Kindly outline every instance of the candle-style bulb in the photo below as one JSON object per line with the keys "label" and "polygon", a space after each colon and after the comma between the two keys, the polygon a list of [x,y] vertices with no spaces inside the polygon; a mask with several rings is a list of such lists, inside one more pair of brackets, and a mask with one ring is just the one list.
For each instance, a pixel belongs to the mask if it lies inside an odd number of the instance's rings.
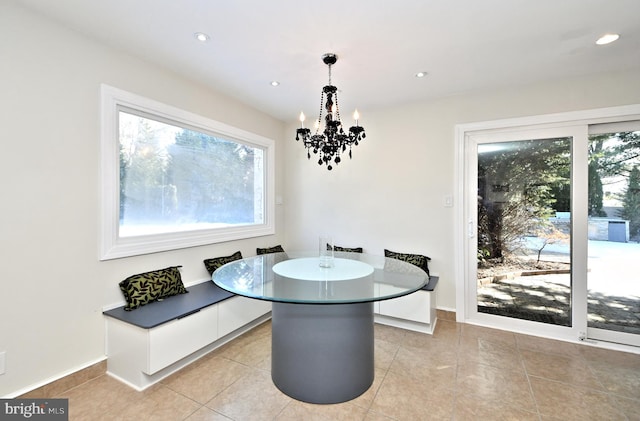
{"label": "candle-style bulb", "polygon": [[353,114],[353,117],[356,123],[356,126],[358,126],[358,121],[360,116],[357,110],[356,108]]}
{"label": "candle-style bulb", "polygon": [[301,123],[301,127],[304,128],[304,126],[305,116],[303,112],[301,112],[299,116],[299,120]]}

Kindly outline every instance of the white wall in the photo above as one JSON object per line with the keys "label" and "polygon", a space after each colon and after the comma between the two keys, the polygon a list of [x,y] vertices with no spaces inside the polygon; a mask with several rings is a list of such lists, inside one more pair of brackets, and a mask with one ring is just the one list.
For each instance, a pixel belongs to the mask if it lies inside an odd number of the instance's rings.
{"label": "white wall", "polygon": [[[104,336],[103,307],[124,300],[117,283],[131,274],[181,263],[185,284],[208,278],[202,259],[241,250],[245,255],[254,255],[256,246],[271,246],[282,242],[283,219],[281,207],[277,207],[276,235],[267,237],[103,262],[98,261],[100,83],[104,83],[277,140],[277,163],[282,162],[283,123],[238,102],[137,59],[106,47],[3,0],[0,4],[0,174],[3,179],[0,212],[0,257],[2,264],[0,303],[0,352],[6,351],[6,373],[0,376],[0,396],[10,396],[104,358]],[[276,194],[282,189],[283,172],[277,165]]]}
{"label": "white wall", "polygon": [[382,255],[384,247],[395,251],[425,254],[432,257],[431,270],[441,276],[436,296],[439,308],[455,310],[454,247],[454,208],[443,207],[444,195],[453,194],[457,181],[455,177],[455,150],[454,129],[456,124],[640,103],[640,70],[560,81],[498,91],[455,96],[427,103],[417,103],[381,110],[361,110],[361,124],[366,128],[367,138],[353,150],[353,160],[345,159],[331,172],[315,163],[313,153],[310,163],[301,142],[295,142],[295,122],[287,128],[286,157],[288,173],[284,197],[286,216],[285,243],[291,248],[316,247],[318,233],[332,233],[336,244],[352,247],[361,246],[369,253]]}

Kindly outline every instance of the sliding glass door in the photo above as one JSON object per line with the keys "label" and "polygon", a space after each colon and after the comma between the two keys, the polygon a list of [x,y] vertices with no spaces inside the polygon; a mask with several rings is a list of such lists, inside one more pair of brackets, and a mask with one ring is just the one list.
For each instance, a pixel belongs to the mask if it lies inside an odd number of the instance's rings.
{"label": "sliding glass door", "polygon": [[468,307],[471,319],[491,325],[567,337],[579,335],[576,331],[587,328],[576,322],[576,293],[580,288],[575,265],[580,253],[574,250],[576,236],[572,228],[576,216],[574,194],[581,189],[574,186],[576,150],[583,132],[574,128],[548,130],[508,130],[474,133],[467,136],[467,205],[468,219],[467,246],[469,258],[467,264]]}
{"label": "sliding glass door", "polygon": [[478,258],[477,279],[477,312],[564,326],[571,326],[571,145],[572,137],[559,137],[482,143],[477,146],[477,254]]}
{"label": "sliding glass door", "polygon": [[640,123],[627,121],[622,126],[577,124],[554,127],[468,131],[464,138],[464,231],[465,317],[468,321],[503,328],[567,339],[592,339],[640,347],[640,272],[637,268],[640,257]]}
{"label": "sliding glass door", "polygon": [[588,232],[588,336],[592,338],[640,346],[640,259],[640,122],[629,122],[623,125],[591,126],[589,138],[589,209]]}

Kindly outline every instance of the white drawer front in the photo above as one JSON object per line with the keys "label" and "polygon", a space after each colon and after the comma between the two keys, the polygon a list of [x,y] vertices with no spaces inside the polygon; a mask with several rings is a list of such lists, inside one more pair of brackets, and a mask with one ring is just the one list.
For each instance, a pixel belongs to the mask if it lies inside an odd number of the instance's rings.
{"label": "white drawer front", "polygon": [[218,328],[219,337],[226,335],[265,314],[271,311],[271,302],[243,297],[239,296],[235,296],[218,304],[219,308],[218,319],[219,323]]}
{"label": "white drawer front", "polygon": [[[379,310],[379,314],[392,317],[424,323],[431,323],[431,314],[430,296],[428,292],[422,290],[402,297],[386,300],[380,302]],[[381,288],[393,289],[394,288],[386,285]]]}
{"label": "white drawer front", "polygon": [[218,336],[217,326],[218,318],[218,310],[217,305],[211,305],[196,313],[167,323],[149,330],[148,366],[145,373],[152,374],[168,366],[182,358],[217,340]]}

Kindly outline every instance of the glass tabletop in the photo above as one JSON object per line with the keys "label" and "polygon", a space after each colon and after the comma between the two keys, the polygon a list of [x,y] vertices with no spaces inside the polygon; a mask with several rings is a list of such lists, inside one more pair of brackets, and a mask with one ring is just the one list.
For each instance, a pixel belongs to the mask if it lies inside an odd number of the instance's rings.
{"label": "glass tabletop", "polygon": [[278,302],[321,304],[357,303],[384,300],[409,294],[420,289],[428,283],[428,276],[423,270],[411,264],[398,260],[375,255],[356,253],[336,252],[331,268],[320,267],[320,260],[317,253],[289,253],[267,254],[235,261],[224,265],[215,271],[212,276],[213,282],[225,290],[247,297]]}

